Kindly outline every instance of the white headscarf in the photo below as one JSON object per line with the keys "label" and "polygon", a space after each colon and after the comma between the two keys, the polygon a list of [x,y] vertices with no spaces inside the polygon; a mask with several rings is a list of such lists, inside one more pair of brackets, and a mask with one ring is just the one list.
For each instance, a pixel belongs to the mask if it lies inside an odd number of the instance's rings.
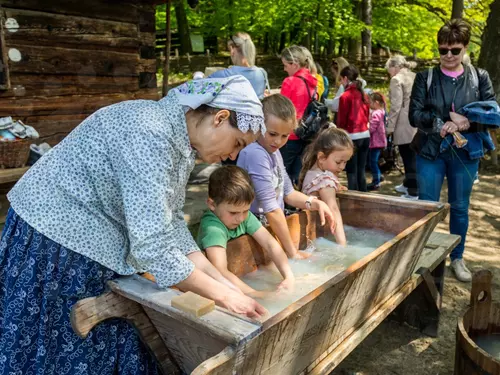
{"label": "white headscarf", "polygon": [[237,116],[237,128],[245,134],[250,129],[254,134],[260,131],[263,135],[266,130],[262,105],[249,81],[244,77],[240,75],[236,75],[225,78],[211,78],[192,80],[185,83],[173,89],[181,105],[194,110],[204,104],[216,108],[230,110],[235,112]]}

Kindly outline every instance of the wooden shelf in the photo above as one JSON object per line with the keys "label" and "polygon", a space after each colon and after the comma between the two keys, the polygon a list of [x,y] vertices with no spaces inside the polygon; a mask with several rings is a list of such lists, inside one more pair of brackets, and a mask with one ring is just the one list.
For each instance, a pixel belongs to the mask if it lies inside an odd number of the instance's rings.
{"label": "wooden shelf", "polygon": [[15,182],[21,178],[24,174],[30,167],[21,167],[23,168],[18,168],[0,169],[0,184]]}

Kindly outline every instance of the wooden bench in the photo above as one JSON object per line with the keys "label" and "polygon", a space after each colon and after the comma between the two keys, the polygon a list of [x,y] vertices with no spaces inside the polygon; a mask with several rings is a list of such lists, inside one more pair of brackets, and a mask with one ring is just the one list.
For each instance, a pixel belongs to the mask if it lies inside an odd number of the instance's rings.
{"label": "wooden bench", "polygon": [[[170,306],[170,300],[181,292],[170,289],[161,292],[161,299],[154,308],[161,312],[153,324],[148,316],[144,312],[142,305],[147,299],[147,293],[160,293],[153,283],[137,276],[120,278],[109,283],[112,291],[101,296],[86,299],[78,302],[72,310],[72,324],[75,331],[80,337],[85,337],[95,325],[107,319],[118,317],[132,321],[138,329],[142,338],[155,354],[165,373],[176,374],[181,373],[154,324],[169,324],[161,321],[161,314],[175,318],[190,326],[209,325],[211,333],[224,336],[225,340],[237,342],[240,337],[251,338],[260,333],[260,323],[231,314],[217,307],[215,315],[201,319],[190,318]],[[328,350],[321,355],[305,370],[300,374],[329,374],[351,352],[387,317],[392,313],[392,317],[419,328],[426,334],[436,337],[441,305],[441,301],[443,290],[446,258],[460,240],[460,236],[433,232],[414,270],[413,276],[393,294],[359,326],[348,336],[331,346],[332,350]],[[213,358],[214,361],[223,361],[225,356],[234,355],[229,348]],[[209,366],[210,359],[203,364]],[[176,327],[170,327],[174,333]],[[183,342],[181,337],[179,343]]]}
{"label": "wooden bench", "polygon": [[18,168],[0,169],[0,184],[15,182],[19,180],[30,167],[21,167],[23,168]]}

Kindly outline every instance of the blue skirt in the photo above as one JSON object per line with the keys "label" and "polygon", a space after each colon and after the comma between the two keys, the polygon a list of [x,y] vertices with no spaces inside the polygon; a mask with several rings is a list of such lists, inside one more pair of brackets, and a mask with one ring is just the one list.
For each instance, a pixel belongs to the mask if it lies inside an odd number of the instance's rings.
{"label": "blue skirt", "polygon": [[104,322],[93,329],[85,340],[78,337],[72,329],[70,321],[71,307],[81,299],[99,295],[106,291],[106,282],[119,276],[115,272],[84,256],[74,252],[52,241],[34,229],[10,209],[0,243],[0,374],[31,375],[51,374],[64,375],[68,374],[89,375],[120,375],[156,374],[160,372],[155,359],[148,349],[141,341],[134,327],[124,320],[115,319]]}

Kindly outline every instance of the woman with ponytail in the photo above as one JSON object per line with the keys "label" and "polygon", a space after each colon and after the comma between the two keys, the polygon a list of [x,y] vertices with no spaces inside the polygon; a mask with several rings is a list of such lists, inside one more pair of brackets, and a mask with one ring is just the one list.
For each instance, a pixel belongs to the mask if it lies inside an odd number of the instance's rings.
{"label": "woman with ponytail", "polygon": [[340,80],[345,90],[339,101],[339,107],[336,124],[338,128],[344,129],[348,133],[354,144],[355,148],[355,153],[346,166],[346,171],[348,179],[348,189],[352,190],[367,191],[365,172],[368,150],[369,152],[370,134],[368,127],[370,106],[368,97],[364,92],[362,87],[363,85],[362,81],[358,79],[359,75],[357,68],[353,65],[349,65],[341,70],[340,75]]}
{"label": "woman with ponytail", "polygon": [[251,39],[250,35],[246,33],[240,32],[232,36],[228,42],[228,46],[230,53],[233,66],[226,69],[217,71],[210,75],[210,78],[224,78],[236,75],[242,75],[250,82],[259,99],[262,100],[265,94],[265,90],[269,88],[268,77],[266,71],[262,68],[255,66],[256,50],[255,46]]}

